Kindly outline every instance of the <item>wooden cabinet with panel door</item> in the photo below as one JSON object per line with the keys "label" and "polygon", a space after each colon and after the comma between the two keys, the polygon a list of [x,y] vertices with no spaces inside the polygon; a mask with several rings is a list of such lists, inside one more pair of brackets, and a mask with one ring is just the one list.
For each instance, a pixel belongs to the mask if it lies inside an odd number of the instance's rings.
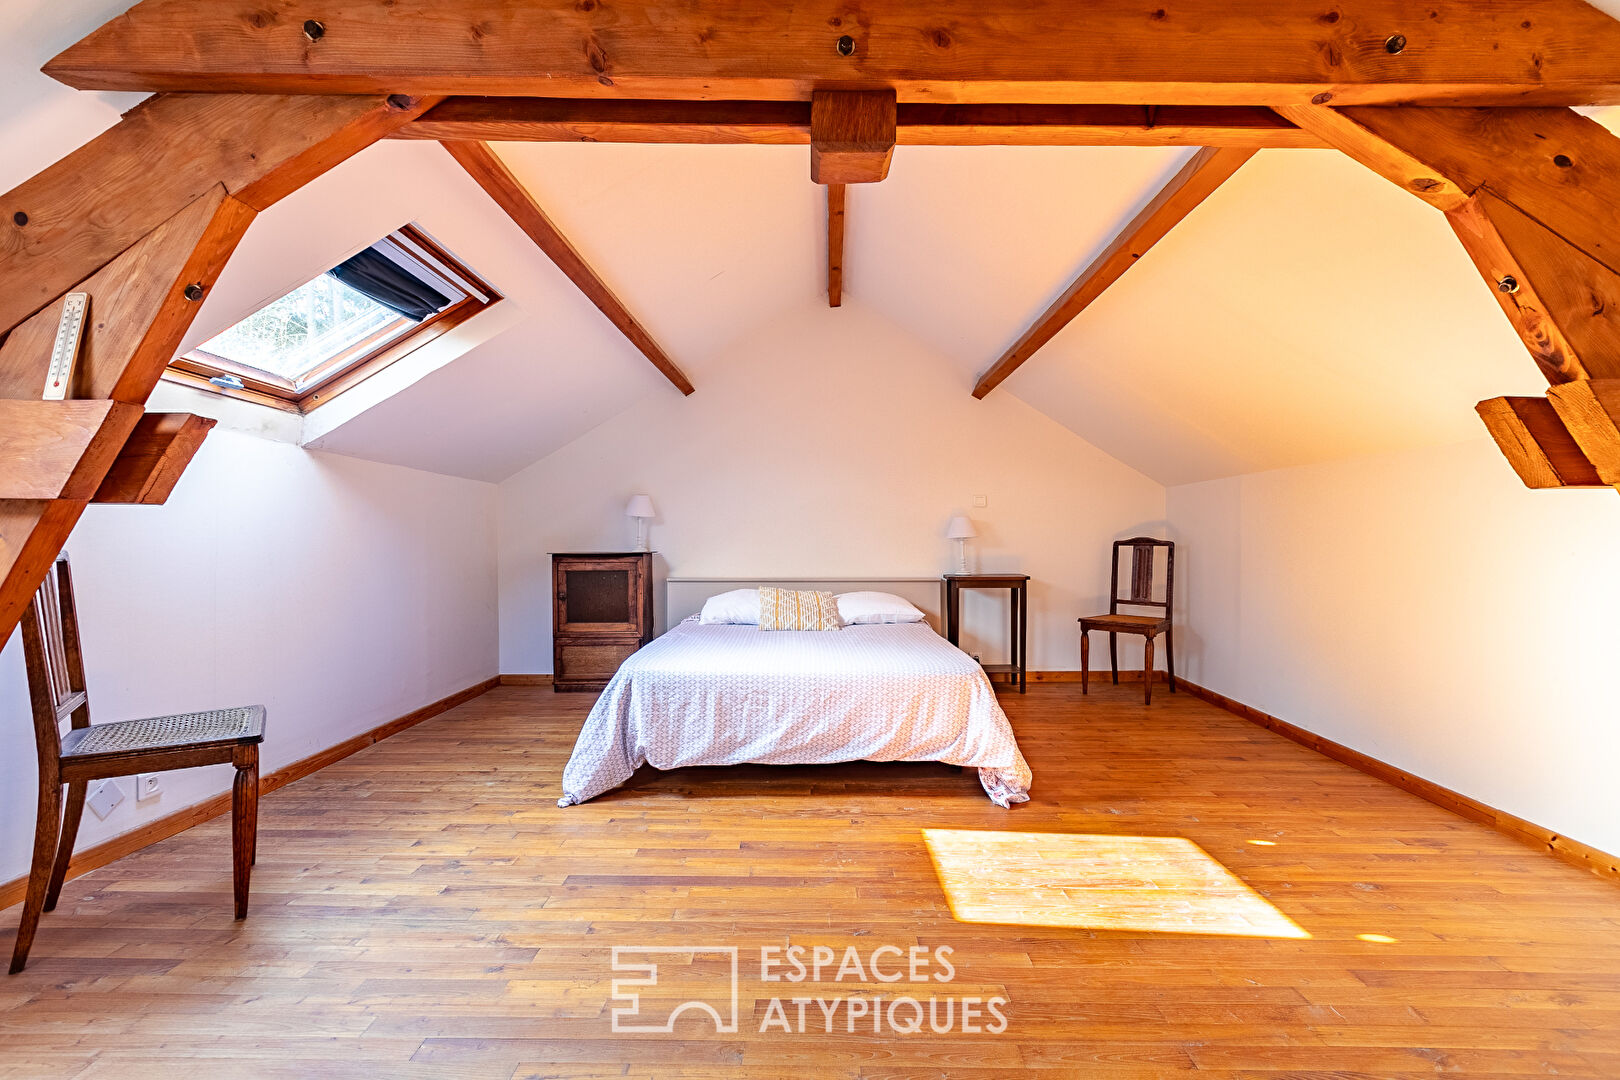
{"label": "wooden cabinet with panel door", "polygon": [[623,661],[653,638],[652,559],[651,552],[615,552],[611,553],[552,553],[554,610],[554,690],[559,691],[595,691],[602,690]]}

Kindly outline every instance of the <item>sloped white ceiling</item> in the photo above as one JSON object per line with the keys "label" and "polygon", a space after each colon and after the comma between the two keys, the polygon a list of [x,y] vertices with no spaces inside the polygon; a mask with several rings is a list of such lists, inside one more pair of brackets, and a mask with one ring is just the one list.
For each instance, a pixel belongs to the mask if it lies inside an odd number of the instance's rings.
{"label": "sloped white ceiling", "polygon": [[1003,386],[1167,485],[1412,446],[1453,442],[1481,434],[1473,403],[1502,393],[1542,393],[1544,382],[1441,214],[1336,152],[1262,151]]}
{"label": "sloped white ceiling", "polygon": [[[1479,435],[1471,405],[1481,397],[1542,389],[1533,366],[1438,213],[1330,152],[1263,151],[1002,387],[1159,482],[1175,483]],[[309,425],[310,446],[447,473],[498,481],[651,394],[676,393],[434,144],[383,143],[262,215],[202,310],[191,340],[199,340],[408,220],[418,221],[509,297],[437,354],[393,375],[392,395],[361,395]],[[845,292],[928,341],[963,393],[1185,158],[1185,150],[898,147],[889,180],[850,189]],[[559,225],[698,385],[723,347],[786,309],[817,303],[825,284],[824,193],[809,182],[806,148],[506,144],[496,147]],[[111,124],[138,96],[73,92],[38,73],[41,63],[127,6],[124,0],[12,0],[0,6],[0,188],[9,188]]]}

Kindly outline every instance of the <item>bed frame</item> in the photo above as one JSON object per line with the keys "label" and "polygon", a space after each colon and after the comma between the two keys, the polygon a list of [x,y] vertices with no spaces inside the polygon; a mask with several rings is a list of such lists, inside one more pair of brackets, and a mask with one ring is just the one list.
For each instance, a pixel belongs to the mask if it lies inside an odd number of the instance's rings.
{"label": "bed frame", "polygon": [[867,590],[893,593],[909,601],[925,613],[929,625],[937,632],[942,632],[942,579],[937,577],[875,578],[729,578],[669,577],[666,583],[665,629],[672,627],[689,616],[700,612],[703,604],[710,597],[733,589],[767,586],[838,593]]}

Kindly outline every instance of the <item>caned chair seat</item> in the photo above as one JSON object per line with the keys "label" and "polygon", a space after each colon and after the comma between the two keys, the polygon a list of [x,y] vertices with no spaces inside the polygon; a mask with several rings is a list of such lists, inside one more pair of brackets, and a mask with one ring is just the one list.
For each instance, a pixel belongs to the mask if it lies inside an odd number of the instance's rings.
{"label": "caned chair seat", "polygon": [[231,794],[232,880],[235,918],[246,918],[251,870],[256,855],[259,748],[265,733],[266,709],[253,705],[92,725],[71,572],[66,555],[61,553],[32,600],[20,624],[39,763],[38,806],[32,862],[10,966],[13,975],[24,969],[43,913],[54,910],[69,868],[90,783],[100,779],[226,763],[235,768]]}
{"label": "caned chair seat", "polygon": [[100,724],[72,729],[63,736],[61,755],[64,759],[83,758],[137,751],[189,750],[262,741],[265,727],[265,707],[256,705]]}
{"label": "caned chair seat", "polygon": [[[1113,542],[1109,612],[1080,618],[1081,674],[1082,693],[1089,693],[1089,631],[1108,633],[1111,671],[1114,683],[1119,683],[1117,637],[1121,633],[1141,636],[1144,640],[1144,704],[1151,704],[1155,640],[1160,634],[1164,636],[1168,685],[1171,692],[1176,690],[1172,622],[1175,546],[1174,542],[1143,536]],[[1159,547],[1165,549],[1164,595],[1162,600],[1153,598],[1154,554]],[[1128,595],[1121,595],[1120,583],[1121,555],[1127,547],[1132,552]],[[1160,608],[1160,615],[1138,615],[1119,613],[1120,605],[1131,607]]]}
{"label": "caned chair seat", "polygon": [[1135,633],[1154,632],[1161,632],[1171,623],[1168,618],[1160,616],[1145,616],[1121,614],[1086,617],[1080,620],[1085,628],[1106,631]]}

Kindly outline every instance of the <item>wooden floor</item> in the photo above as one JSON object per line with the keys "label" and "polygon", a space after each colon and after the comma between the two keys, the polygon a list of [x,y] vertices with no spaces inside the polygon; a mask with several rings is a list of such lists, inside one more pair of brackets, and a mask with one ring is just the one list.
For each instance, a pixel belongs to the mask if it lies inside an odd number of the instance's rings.
{"label": "wooden floor", "polygon": [[[231,922],[227,825],[218,819],[68,884],[58,911],[45,917],[28,971],[0,982],[0,1075],[35,1077],[747,1077],[998,1078],[1025,1072],[1054,1077],[1395,1078],[1441,1075],[1620,1077],[1620,889],[1179,693],[1140,707],[1137,687],[1107,688],[1087,699],[1061,684],[1003,698],[1036,777],[1033,801],[1008,813],[985,800],[973,775],[930,764],[693,770],[639,775],[631,787],[580,807],[557,810],[558,777],[591,696],[504,687],[265,798],[250,919]],[[1177,866],[1064,863],[1065,844],[1129,854],[1130,841],[967,836],[970,830],[1166,838],[1154,848],[1198,861],[1191,842],[1258,893],[1245,902],[1278,916],[1246,936],[1086,929],[1113,899],[1172,926],[1215,918],[1243,889],[1174,889]],[[831,1034],[812,1004],[804,1033],[758,1029],[778,996],[796,1027],[792,999],[918,994],[1007,998],[1005,1032],[880,1034],[835,1012]],[[659,961],[666,986],[642,1002],[649,1014],[691,990],[724,996],[725,962],[678,949],[740,948],[739,1031],[718,1034],[709,1018],[686,1012],[670,1034],[613,1034],[613,946],[677,950]],[[759,946],[855,948],[952,946],[952,982],[801,984],[760,982]],[[1007,890],[958,899],[965,913],[1050,922],[1054,911],[1076,925],[977,925],[954,921],[945,891],[995,866],[1002,839],[1025,853],[1006,862]],[[945,840],[937,869],[922,830]],[[0,915],[0,932],[15,928],[16,908]]]}

